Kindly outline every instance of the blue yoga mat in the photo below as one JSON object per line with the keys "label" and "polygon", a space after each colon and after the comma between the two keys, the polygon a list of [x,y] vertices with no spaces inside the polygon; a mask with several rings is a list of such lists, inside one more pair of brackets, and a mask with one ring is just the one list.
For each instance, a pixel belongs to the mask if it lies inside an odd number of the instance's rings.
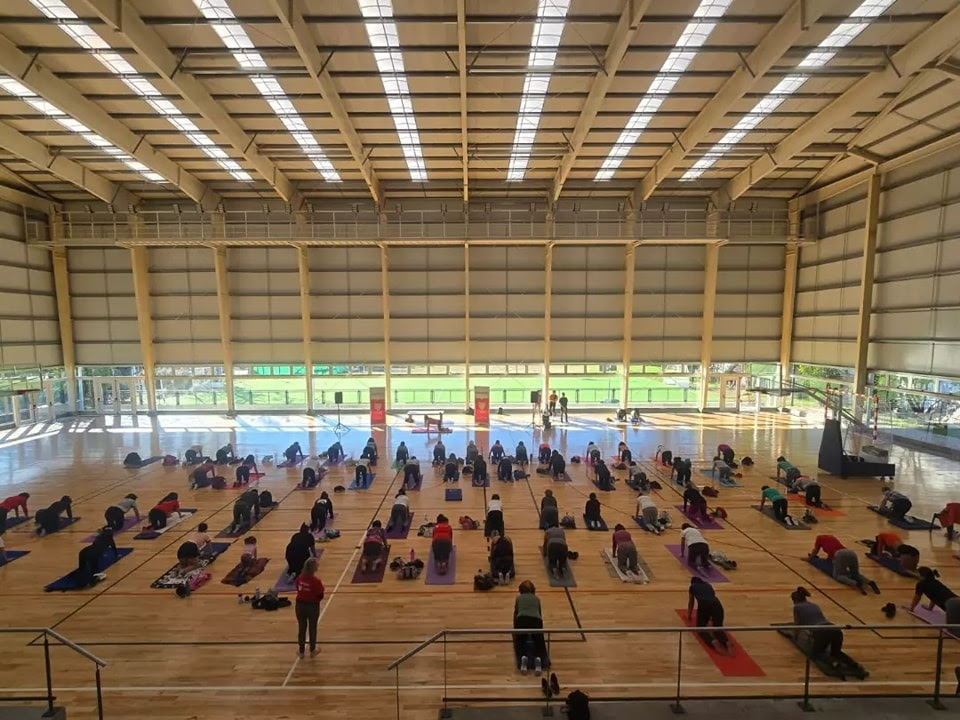
{"label": "blue yoga mat", "polygon": [[354,479],[348,487],[349,490],[366,490],[370,488],[375,480],[376,476],[376,473],[371,473],[369,479],[368,483],[363,487],[358,486],[356,481],[356,477],[354,475]]}
{"label": "blue yoga mat", "polygon": [[889,523],[900,528],[910,530],[938,530],[940,527],[930,522],[908,514],[903,520],[896,519],[878,510],[877,506],[868,506],[868,509],[886,518]]}
{"label": "blue yoga mat", "polygon": [[449,488],[445,490],[445,501],[462,501],[463,497],[462,494],[462,490],[458,488]]}
{"label": "blue yoga mat", "polygon": [[15,517],[7,517],[5,527],[5,529],[9,529],[19,525],[25,522],[30,519],[24,516],[18,516],[20,517],[13,516]]}
{"label": "blue yoga mat", "polygon": [[[76,575],[76,571],[72,571],[55,581],[45,586],[44,590],[48,592],[55,591],[67,591],[80,589]],[[97,572],[103,572],[121,559],[133,552],[133,548],[119,548],[116,556],[112,550],[108,550],[99,558]]]}
{"label": "blue yoga mat", "polygon": [[5,562],[0,561],[0,567],[3,567],[24,556],[30,553],[29,551],[15,550],[7,550],[5,554],[7,559]]}

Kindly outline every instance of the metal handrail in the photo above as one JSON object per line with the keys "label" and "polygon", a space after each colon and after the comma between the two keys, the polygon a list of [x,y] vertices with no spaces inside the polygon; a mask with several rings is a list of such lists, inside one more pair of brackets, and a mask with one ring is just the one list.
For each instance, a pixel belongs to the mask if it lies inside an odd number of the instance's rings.
{"label": "metal handrail", "polygon": [[0,628],[0,634],[26,633],[41,634],[48,635],[54,638],[77,653],[101,667],[107,667],[107,662],[91,653],[84,648],[70,640],[58,632],[49,628],[16,627],[12,628]]}

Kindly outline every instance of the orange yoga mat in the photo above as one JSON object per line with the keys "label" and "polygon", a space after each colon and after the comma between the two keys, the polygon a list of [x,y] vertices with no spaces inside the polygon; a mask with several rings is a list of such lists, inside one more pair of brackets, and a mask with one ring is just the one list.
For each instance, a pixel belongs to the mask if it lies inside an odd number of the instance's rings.
{"label": "orange yoga mat", "polygon": [[[723,675],[730,677],[757,677],[766,676],[758,664],[751,658],[731,634],[727,633],[729,641],[734,650],[734,656],[727,655],[711,649],[697,633],[694,636]],[[687,620],[687,613],[685,609],[679,609],[675,611],[687,627],[694,627],[694,622]]]}

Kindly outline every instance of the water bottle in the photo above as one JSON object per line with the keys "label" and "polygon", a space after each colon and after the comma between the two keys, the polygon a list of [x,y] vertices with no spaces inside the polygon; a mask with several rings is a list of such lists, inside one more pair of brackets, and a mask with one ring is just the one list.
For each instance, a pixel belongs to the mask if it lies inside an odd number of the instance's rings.
{"label": "water bottle", "polygon": [[411,547],[410,554],[410,561],[411,563],[415,561],[415,549]]}
{"label": "water bottle", "polygon": [[238,599],[238,604],[241,604],[241,606],[244,602],[242,593],[238,593],[237,597]]}
{"label": "water bottle", "polygon": [[259,601],[261,597],[261,592],[259,587],[257,587],[255,591],[255,593],[253,599],[254,602]]}

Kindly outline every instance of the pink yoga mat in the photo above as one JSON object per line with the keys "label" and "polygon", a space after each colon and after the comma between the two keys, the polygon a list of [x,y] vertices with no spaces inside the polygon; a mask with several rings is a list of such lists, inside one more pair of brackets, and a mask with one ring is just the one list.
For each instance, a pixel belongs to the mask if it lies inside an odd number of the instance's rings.
{"label": "pink yoga mat", "polygon": [[[119,530],[114,530],[114,535],[118,535],[122,532],[129,530],[136,526],[142,521],[133,516],[129,516],[124,519],[123,529]],[[92,543],[96,538],[98,534],[93,534],[86,537],[81,541],[84,543]]]}
{"label": "pink yoga mat", "polygon": [[431,549],[426,568],[425,585],[453,585],[456,581],[456,547],[453,547],[450,555],[446,574],[441,575],[437,572],[432,547]]}
{"label": "pink yoga mat", "polygon": [[[936,606],[932,609],[928,609],[922,604],[918,604],[911,613],[915,617],[928,624],[935,625],[939,625],[946,624],[946,618],[944,610]],[[960,640],[960,636],[946,633],[957,640]]]}
{"label": "pink yoga mat", "polygon": [[712,583],[720,583],[730,581],[714,566],[710,571],[704,571],[698,568],[691,568],[687,563],[686,557],[682,557],[680,553],[680,545],[665,545],[664,547],[675,557],[688,572],[689,574],[698,576]]}
{"label": "pink yoga mat", "polygon": [[381,583],[384,578],[385,572],[389,563],[390,546],[388,545],[384,550],[381,565],[377,571],[364,574],[361,571],[361,562],[362,558],[358,559],[357,567],[351,582],[353,584],[360,584]]}
{"label": "pink yoga mat", "polygon": [[683,505],[675,505],[676,510],[680,512],[688,521],[700,530],[722,530],[725,528],[713,518],[708,518],[707,523],[700,519],[692,517],[688,514],[683,512]]}

